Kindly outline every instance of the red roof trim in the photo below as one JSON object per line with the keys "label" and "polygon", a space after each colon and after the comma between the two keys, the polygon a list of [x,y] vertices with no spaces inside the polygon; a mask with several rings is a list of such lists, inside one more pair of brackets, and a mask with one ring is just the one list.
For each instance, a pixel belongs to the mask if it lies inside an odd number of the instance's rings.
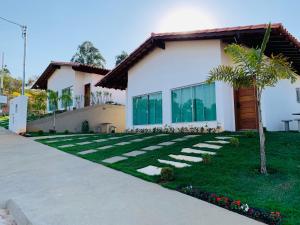
{"label": "red roof trim", "polygon": [[[150,37],[136,49],[124,60],[116,67],[105,76],[101,81],[96,84],[96,86],[101,86],[111,88],[126,89],[127,85],[127,73],[129,69],[139,61],[147,54],[151,52],[155,47],[155,41],[181,41],[190,40],[213,39],[220,39],[222,40],[233,39],[241,34],[245,38],[249,38],[248,42],[253,42],[250,38],[257,36],[260,38],[264,34],[266,27],[267,29],[268,24],[258,24],[260,25],[241,26],[235,27],[223,28],[200,30],[185,32],[154,33],[152,33]],[[299,72],[300,70],[300,61],[296,61],[300,56],[300,42],[294,37],[285,29],[281,23],[275,23],[271,24],[272,32],[271,37],[280,38],[279,42],[289,42],[285,45],[293,48],[292,56],[296,51],[297,57],[290,57],[289,54],[285,54],[294,62],[294,64]],[[279,48],[275,50],[278,51]],[[244,40],[240,41],[243,42]]]}

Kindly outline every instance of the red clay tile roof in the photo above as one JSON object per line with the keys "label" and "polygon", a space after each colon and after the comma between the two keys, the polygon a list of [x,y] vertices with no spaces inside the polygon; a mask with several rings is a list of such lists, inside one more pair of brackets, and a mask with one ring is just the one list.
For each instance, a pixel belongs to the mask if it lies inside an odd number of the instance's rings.
{"label": "red clay tile roof", "polygon": [[109,70],[93,66],[89,65],[71,62],[59,62],[51,61],[51,62],[42,74],[34,84],[32,87],[32,89],[47,89],[47,81],[52,75],[55,71],[56,69],[60,69],[61,66],[68,66],[72,68],[73,70],[88,73],[92,73],[102,75],[106,75],[109,71]]}
{"label": "red clay tile roof", "polygon": [[[258,47],[261,43],[268,24],[261,24],[259,25],[241,26],[235,27],[199,30],[187,32],[156,33],[152,33],[150,37],[134,51],[121,63],[106,75],[101,81],[97,83],[97,86],[120,89],[126,89],[127,85],[127,74],[129,69],[137,63],[145,56],[157,47],[165,49],[165,42],[170,41],[204,40],[211,39],[219,39],[226,43],[240,43],[250,47]],[[300,73],[300,42],[285,29],[281,23],[276,23],[271,25],[272,29],[269,43],[267,44],[266,55],[277,54],[281,53],[290,59],[293,63],[294,68]]]}

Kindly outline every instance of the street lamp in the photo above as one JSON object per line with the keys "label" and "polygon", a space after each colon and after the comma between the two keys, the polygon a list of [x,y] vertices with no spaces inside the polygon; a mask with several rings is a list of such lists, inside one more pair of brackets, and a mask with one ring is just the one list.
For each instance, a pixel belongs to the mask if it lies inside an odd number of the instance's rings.
{"label": "street lamp", "polygon": [[6,19],[2,17],[0,17],[0,19],[9,23],[16,25],[20,27],[22,31],[22,37],[24,40],[24,44],[23,61],[23,73],[22,86],[22,90],[21,94],[24,95],[25,83],[25,79],[26,63],[26,51],[27,35],[27,27],[26,25],[22,25],[13,21]]}

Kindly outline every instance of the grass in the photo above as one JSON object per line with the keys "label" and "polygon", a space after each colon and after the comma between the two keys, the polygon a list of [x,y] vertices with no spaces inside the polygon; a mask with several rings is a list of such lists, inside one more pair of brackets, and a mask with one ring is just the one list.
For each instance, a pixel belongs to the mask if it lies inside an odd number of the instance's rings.
{"label": "grass", "polygon": [[[247,137],[243,135],[239,137],[239,146],[225,145],[222,149],[218,150],[218,155],[211,157],[211,162],[207,164],[201,163],[193,163],[193,167],[178,169],[174,168],[175,180],[162,185],[168,188],[174,189],[180,185],[190,184],[198,187],[205,191],[211,192],[237,199],[248,204],[253,207],[263,208],[272,211],[280,211],[284,218],[283,224],[290,225],[300,225],[300,134],[291,132],[287,133],[281,132],[273,132],[271,133],[266,133],[266,148],[269,176],[264,176],[259,174],[259,148],[258,137]],[[145,175],[137,172],[137,169],[150,165],[165,167],[166,165],[158,163],[157,159],[162,159],[173,160],[167,156],[170,154],[179,153],[183,147],[191,147],[195,144],[201,142],[214,139],[217,134],[205,134],[161,149],[148,152],[145,154],[112,164],[103,164],[110,167],[141,178],[153,182],[157,182],[159,178]],[[119,146],[106,150],[102,150],[95,153],[79,156],[94,162],[99,163],[108,157],[120,155],[127,152],[184,136],[184,134],[173,134],[163,137],[156,137],[143,141],[123,146]],[[60,150],[76,155],[80,151],[91,149],[107,145],[111,145],[123,141],[128,141],[150,135],[151,134],[141,134],[139,135],[133,135],[114,140],[86,145],[67,148]],[[94,134],[96,135],[86,136],[86,139],[77,139],[83,136],[72,137],[72,141],[64,141],[67,137],[61,138],[56,138],[59,142],[47,144],[59,149],[60,145],[89,141],[101,138],[108,138],[112,136],[124,136],[124,134],[106,135]],[[45,143],[46,139],[38,141]],[[192,154],[188,155],[197,156]]]}

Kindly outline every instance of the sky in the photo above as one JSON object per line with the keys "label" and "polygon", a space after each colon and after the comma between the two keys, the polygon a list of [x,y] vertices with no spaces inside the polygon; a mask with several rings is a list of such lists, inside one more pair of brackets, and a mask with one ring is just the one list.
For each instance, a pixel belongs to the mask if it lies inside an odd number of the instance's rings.
{"label": "sky", "polygon": [[[26,78],[40,75],[51,61],[69,61],[77,49],[78,45],[87,40],[91,41],[100,51],[106,60],[106,68],[113,69],[115,62],[115,56],[124,51],[130,53],[154,32],[177,31],[238,26],[274,22],[280,22],[300,41],[300,15],[299,11],[300,5],[299,0],[189,0],[78,0],[0,0],[0,16],[28,26],[28,41],[26,71]],[[20,28],[0,20],[0,53],[4,52],[4,63],[15,77],[22,77],[23,42]]]}

